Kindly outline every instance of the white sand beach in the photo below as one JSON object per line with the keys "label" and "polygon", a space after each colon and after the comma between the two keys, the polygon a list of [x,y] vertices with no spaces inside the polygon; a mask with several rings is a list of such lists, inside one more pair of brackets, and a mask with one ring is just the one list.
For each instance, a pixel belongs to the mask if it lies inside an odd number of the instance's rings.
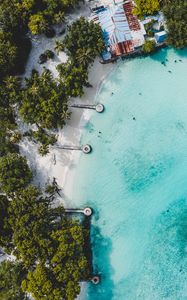
{"label": "white sand beach", "polygon": [[[20,151],[26,157],[34,175],[33,183],[40,186],[42,188],[48,183],[52,182],[53,178],[55,178],[62,191],[63,198],[58,201],[63,203],[65,207],[71,206],[71,190],[73,179],[73,174],[81,152],[79,151],[73,151],[61,150],[54,147],[50,147],[50,153],[43,157],[37,152],[37,145],[24,137],[20,144]],[[40,73],[46,69],[50,70],[55,78],[59,76],[56,67],[59,64],[67,61],[67,55],[63,52],[55,53],[54,46],[56,40],[63,40],[64,35],[58,35],[64,25],[55,28],[57,35],[53,38],[47,38],[43,35],[36,37],[32,37],[32,49],[27,64],[25,73],[22,78],[29,77],[33,69],[37,70]],[[90,110],[86,110],[71,108],[71,118],[63,129],[55,133],[58,137],[57,145],[80,145],[80,141],[81,133],[85,123],[90,117],[92,113],[97,113]],[[90,68],[89,77],[89,81],[93,87],[89,88],[85,88],[85,93],[83,97],[69,100],[72,103],[79,103],[92,104],[97,103],[96,95],[102,82],[108,73],[112,70],[113,66],[112,64],[105,65],[99,64],[99,57]],[[76,10],[66,17],[66,25],[68,25],[81,16],[88,18],[90,14],[89,3],[84,3]],[[39,55],[48,49],[52,50],[55,54],[54,59],[48,61],[43,65],[38,64]],[[18,119],[19,127],[22,132],[27,130],[27,126]]]}
{"label": "white sand beach", "polygon": [[[80,157],[81,151],[75,151],[61,150],[51,146],[49,154],[43,157],[38,152],[38,146],[33,142],[24,137],[19,145],[21,154],[25,156],[33,173],[33,184],[43,189],[44,189],[47,184],[52,182],[54,177],[62,190],[61,195],[63,197],[57,197],[56,205],[62,204],[66,207],[71,207],[71,200],[73,180],[76,168]],[[54,51],[55,40],[62,40],[62,36],[58,34],[62,29],[63,25],[56,28],[57,35],[53,38],[46,38],[45,36],[31,37],[32,47],[26,67],[25,73],[23,74],[23,78],[30,76],[33,69],[34,69],[41,73],[46,69],[50,70],[55,78],[59,76],[56,67],[59,64],[67,61],[67,56],[63,51],[55,55],[54,59],[48,61],[43,65],[38,64],[38,60],[41,53],[48,49]],[[89,119],[92,113],[96,113],[96,111],[71,108],[71,119],[69,120],[64,128],[54,132],[58,138],[57,145],[80,145],[81,134],[85,124]],[[85,88],[85,95],[81,98],[75,98],[70,100],[70,104],[77,103],[92,104],[97,103],[97,98],[96,96],[103,81],[113,68],[112,64],[105,65],[99,64],[99,57],[90,68],[89,75],[89,81],[93,86],[90,88]],[[80,8],[68,17],[66,23],[70,24],[80,16],[89,17],[90,12],[88,4],[82,4]],[[27,131],[29,127],[19,119],[17,119],[19,129],[22,133]],[[0,262],[6,259],[14,260],[14,257],[1,254],[0,258]],[[77,208],[79,205],[77,202]]]}
{"label": "white sand beach", "polygon": [[[50,153],[42,157],[38,152],[38,145],[24,137],[19,145],[21,154],[25,156],[33,173],[33,183],[44,190],[45,186],[53,181],[54,177],[61,190],[61,197],[58,197],[55,204],[58,205],[62,204],[66,207],[71,207],[72,189],[74,177],[81,152],[82,151],[71,151],[59,149],[54,145],[50,147]],[[41,53],[48,49],[54,51],[55,40],[62,40],[62,36],[58,35],[51,39],[49,39],[43,36],[32,38],[32,49],[27,64],[25,73],[22,78],[30,76],[33,69],[34,69],[41,73],[45,70],[45,68],[50,70],[55,78],[59,76],[56,67],[59,64],[67,61],[67,56],[63,51],[55,55],[54,59],[48,61],[43,65],[38,64],[38,60]],[[54,132],[58,138],[56,145],[74,145],[79,146],[82,132],[86,122],[88,121],[92,114],[97,113],[93,110],[87,110],[72,108],[70,108],[71,113],[71,118],[64,127],[64,128]],[[89,88],[85,88],[85,92],[83,97],[70,99],[71,104],[75,103],[92,104],[97,103],[97,95],[102,83],[114,67],[114,64],[101,64],[98,57],[90,68],[89,73],[89,82],[93,86]],[[88,17],[90,13],[89,7],[85,6],[69,17],[68,18],[68,22],[70,23],[81,15]],[[86,288],[86,283],[81,283],[81,293],[78,298],[79,300],[85,298]],[[18,119],[18,126],[21,132],[27,131],[29,126],[28,126]],[[59,32],[63,27],[59,27],[56,32]],[[0,260],[3,260],[7,257],[3,256]],[[77,203],[77,207],[79,207],[79,203]]]}
{"label": "white sand beach", "polygon": [[[55,178],[60,188],[62,188],[62,199],[57,199],[66,207],[71,206],[71,190],[73,179],[73,174],[81,152],[79,151],[69,151],[55,148],[55,145],[50,147],[50,153],[43,157],[38,153],[36,144],[30,141],[25,136],[20,144],[20,152],[26,157],[34,175],[33,183],[43,188]],[[64,128],[55,133],[58,137],[57,146],[65,145],[80,145],[80,139],[82,130],[86,121],[90,118],[91,114],[97,112],[90,110],[86,110],[71,108],[71,119],[69,120]],[[65,53],[61,52],[59,55],[55,54],[55,58],[42,65],[37,64],[39,55],[47,49],[51,49],[54,50],[54,39],[43,38],[32,40],[33,45],[24,76],[25,77],[29,76],[32,70],[35,69],[41,72],[47,67],[53,74],[56,78],[58,75],[56,68],[57,64],[66,61],[67,57]],[[81,98],[75,98],[70,100],[71,103],[79,103],[92,104],[97,103],[97,92],[101,84],[104,79],[114,66],[111,64],[104,65],[100,63],[98,58],[90,68],[89,77],[89,81],[93,86],[90,88],[85,88],[85,95]],[[20,131],[24,131],[28,128],[19,120],[18,120]]]}

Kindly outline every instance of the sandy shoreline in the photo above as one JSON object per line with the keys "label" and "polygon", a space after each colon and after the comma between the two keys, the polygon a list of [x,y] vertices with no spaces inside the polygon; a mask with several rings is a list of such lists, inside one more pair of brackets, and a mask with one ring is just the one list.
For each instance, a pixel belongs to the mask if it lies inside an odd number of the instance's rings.
{"label": "sandy shoreline", "polygon": [[[33,173],[33,184],[44,190],[47,184],[52,183],[54,177],[61,189],[61,197],[57,196],[56,205],[62,204],[66,207],[70,207],[74,204],[71,203],[74,178],[81,153],[81,151],[73,151],[61,150],[55,147],[55,145],[50,147],[50,151],[46,156],[42,157],[38,152],[38,145],[24,136],[19,145],[20,153],[27,158],[28,163]],[[56,67],[59,64],[67,61],[67,56],[64,52],[60,52],[57,56],[56,52],[54,59],[48,61],[43,65],[38,64],[39,56],[47,49],[54,51],[55,40],[60,40],[63,38],[59,34],[61,27],[57,28],[57,36],[51,39],[49,39],[44,36],[32,37],[32,48],[28,60],[25,72],[22,78],[30,77],[32,70],[34,69],[41,73],[43,72],[45,68],[50,70],[55,79],[59,76]],[[64,127],[63,129],[54,132],[58,138],[57,145],[61,145],[65,144],[70,145],[80,145],[81,136],[85,125],[95,111],[70,108],[72,113],[71,118]],[[76,103],[93,104],[97,103],[97,95],[104,80],[114,67],[113,63],[105,65],[99,63],[99,57],[90,68],[89,73],[89,81],[92,87],[83,89],[85,93],[83,97],[71,99],[70,103]],[[90,13],[89,4],[82,4],[79,10],[70,16],[68,16],[69,20],[68,24],[71,23],[81,15],[87,18]],[[18,127],[21,133],[28,131],[29,127],[19,119],[17,119]],[[86,283],[81,283],[81,293],[77,299],[81,300],[85,299],[86,291]],[[0,254],[0,262],[6,259],[10,260],[14,260],[13,256]],[[79,203],[75,204],[79,207]]]}
{"label": "sandy shoreline", "polygon": [[[24,137],[19,145],[21,154],[26,156],[34,177],[33,183],[43,189],[47,183],[51,183],[54,176],[58,184],[62,190],[62,198],[58,201],[62,203],[66,206],[71,206],[71,190],[73,182],[74,172],[80,156],[81,151],[66,151],[55,148],[55,145],[50,147],[50,153],[43,157],[38,152],[36,144]],[[56,54],[54,50],[55,40],[62,39],[58,34],[61,28],[60,26],[57,30],[57,36],[51,39],[49,39],[42,35],[37,37],[32,38],[32,49],[28,59],[25,73],[22,78],[29,77],[33,69],[36,69],[41,74],[46,68],[50,70],[55,78],[59,77],[56,69],[57,65],[67,60],[67,55],[63,52]],[[65,145],[80,145],[80,140],[85,123],[88,121],[93,112],[92,110],[86,110],[71,108],[72,115],[63,129],[54,132],[58,136],[57,146]],[[72,103],[79,103],[92,104],[97,102],[96,95],[103,81],[115,65],[111,64],[104,65],[99,63],[99,57],[90,68],[89,73],[89,81],[93,87],[84,89],[85,95],[80,98],[74,98],[69,101]],[[80,6],[80,8],[68,17],[70,23],[81,15],[88,17],[90,13],[89,6],[88,4]],[[54,51],[55,56],[53,60],[48,61],[42,65],[38,64],[38,59],[41,53],[48,49]],[[21,122],[21,120],[18,120],[18,124],[19,130],[23,133],[28,129],[26,125]]]}
{"label": "sandy shoreline", "polygon": [[[43,188],[44,188],[46,184],[52,182],[53,178],[55,177],[58,184],[62,191],[62,197],[57,200],[66,207],[71,206],[72,189],[74,173],[81,153],[80,151],[68,151],[55,148],[55,145],[50,147],[50,153],[43,157],[37,152],[37,145],[26,138],[24,138],[20,144],[20,151],[22,155],[26,156],[26,157],[34,175],[33,183]],[[80,145],[80,139],[85,123],[88,121],[92,114],[97,112],[90,110],[86,110],[71,108],[72,113],[71,118],[64,127],[63,129],[58,131],[58,138],[57,145],[61,145],[65,144],[72,145]],[[71,99],[71,103],[80,103],[91,104],[97,102],[96,96],[103,81],[113,68],[113,64],[104,65],[100,64],[98,58],[90,69],[89,76],[89,81],[93,87],[89,88],[85,88],[85,93],[83,97],[79,98]]]}
{"label": "sandy shoreline", "polygon": [[[85,93],[83,97],[74,99],[73,100],[74,103],[81,103],[90,104],[97,103],[97,96],[102,85],[107,76],[113,69],[114,65],[110,64],[106,65],[99,64],[99,59],[97,59],[93,65],[90,70],[89,77],[89,81],[93,86],[93,87],[85,89]],[[72,109],[72,117],[68,125],[74,128],[75,132],[78,130],[75,141],[79,145],[82,134],[83,129],[86,123],[91,118],[92,114],[97,112],[90,110],[86,110]],[[64,177],[64,193],[67,198],[72,199],[72,188],[77,165],[80,157],[81,152],[73,152],[70,160],[68,164],[68,170]],[[64,128],[64,131],[68,130],[68,128]]]}
{"label": "sandy shoreline", "polygon": [[[38,146],[33,142],[24,137],[19,145],[21,154],[27,158],[30,167],[33,173],[33,184],[44,190],[46,185],[52,182],[54,177],[61,189],[61,197],[56,198],[56,205],[62,204],[66,207],[70,207],[74,204],[71,202],[74,178],[81,153],[81,151],[69,151],[56,148],[55,145],[50,147],[50,153],[43,157],[38,152]],[[64,127],[64,128],[55,133],[58,137],[57,145],[79,145],[85,124],[96,111],[71,108],[72,113],[71,118]],[[48,68],[52,73],[54,77],[59,77],[56,69],[56,65],[67,60],[66,54],[62,52],[58,55],[55,55],[55,59],[49,61],[43,65],[38,64],[38,56],[47,49],[50,49],[54,51],[54,39],[47,39],[43,37],[40,37],[32,41],[33,46],[29,58],[24,76],[30,76],[32,69],[36,69],[39,73],[43,72],[44,68]],[[99,62],[99,57],[90,68],[89,73],[89,81],[92,86],[91,88],[85,88],[83,97],[71,99],[70,103],[79,103],[92,104],[97,103],[97,95],[103,82],[109,73],[113,70],[114,66],[113,64],[108,64],[104,65]],[[21,132],[27,131],[27,126],[18,119],[18,126]],[[81,295],[77,298],[82,300],[86,291],[84,287],[87,284],[82,284]],[[75,205],[79,208],[79,202]]]}
{"label": "sandy shoreline", "polygon": [[[99,58],[94,63],[90,70],[89,75],[89,81],[93,87],[85,89],[85,93],[83,97],[74,99],[73,100],[74,103],[83,103],[88,104],[93,103],[97,103],[97,96],[99,92],[102,85],[107,77],[114,68],[114,65],[111,64],[107,65],[103,65],[99,63]],[[68,169],[64,172],[63,177],[64,189],[63,189],[65,197],[67,201],[66,200],[64,205],[71,206],[71,202],[73,191],[73,185],[76,173],[76,168],[79,162],[81,152],[77,152],[75,151],[69,155],[69,160],[66,167]],[[92,115],[92,114],[96,113],[95,111],[74,109],[72,112],[72,117],[68,125],[69,126],[73,126],[76,132],[78,128],[78,131],[76,137],[76,142],[80,144],[80,141],[85,124],[88,122]],[[77,299],[78,300],[82,300],[86,299],[86,290],[87,284],[82,282],[81,287],[81,292]],[[64,131],[68,130],[67,126]],[[79,205],[77,202],[77,208]]]}
{"label": "sandy shoreline", "polygon": [[[71,204],[72,195],[74,178],[81,153],[80,151],[71,151],[56,149],[53,147],[50,148],[50,153],[43,157],[37,152],[37,145],[25,138],[24,138],[20,144],[20,153],[26,157],[34,175],[33,183],[43,189],[44,189],[47,183],[51,183],[54,177],[62,190],[61,197],[57,197],[56,204],[58,205],[62,203],[65,207],[70,207],[74,204]],[[83,130],[86,123],[95,112],[96,111],[89,110],[75,109],[71,108],[72,113],[71,118],[63,129],[58,131],[58,145],[66,144],[71,145],[80,145],[80,141]],[[90,104],[97,103],[97,95],[104,81],[109,73],[113,70],[114,66],[113,64],[104,65],[99,63],[99,59],[98,58],[90,69],[89,76],[89,81],[93,87],[85,89],[85,95],[81,98],[76,98],[71,100],[72,103],[81,103]],[[85,299],[86,291],[86,283],[81,283],[81,293],[77,299],[81,300]],[[77,207],[79,207],[79,203],[77,203]]]}
{"label": "sandy shoreline", "polygon": [[[38,152],[37,145],[30,141],[24,137],[19,145],[21,154],[26,156],[34,177],[33,183],[44,189],[46,184],[52,182],[54,176],[58,184],[62,190],[62,199],[58,200],[66,206],[71,206],[71,191],[73,183],[74,172],[80,156],[81,151],[66,151],[55,148],[55,145],[50,147],[50,153],[43,157]],[[54,49],[56,39],[57,40],[62,40],[64,36],[58,35],[64,25],[55,27],[57,34],[53,39],[44,37],[44,35],[32,37],[32,48],[28,60],[25,72],[22,78],[29,77],[33,69],[34,69],[41,73],[46,69],[49,69],[54,77],[58,79],[58,73],[56,69],[57,65],[63,62],[66,62],[68,58],[65,52],[56,53]],[[57,146],[65,145],[80,145],[80,141],[83,129],[85,124],[89,119],[93,112],[92,110],[86,110],[71,108],[72,113],[71,118],[63,129],[54,132],[58,136]],[[113,68],[113,64],[104,65],[99,63],[99,57],[90,68],[89,73],[89,81],[93,87],[84,89],[84,97],[71,99],[70,103],[79,103],[92,104],[97,102],[96,95],[103,81]],[[67,16],[67,20],[66,25],[71,23],[79,17],[82,16],[88,18],[90,14],[89,3],[81,4],[79,8]],[[48,49],[53,51],[55,55],[53,60],[49,60],[44,64],[38,64],[39,55]],[[28,130],[27,126],[18,119],[18,124],[19,130],[23,133]]]}
{"label": "sandy shoreline", "polygon": [[[90,71],[89,76],[89,81],[93,86],[92,88],[86,89],[83,97],[78,99],[74,100],[75,102],[86,103],[97,103],[97,96],[103,83],[115,66],[111,64],[107,65],[103,65],[99,63],[99,60],[96,60]],[[73,185],[76,173],[76,168],[79,162],[81,151],[72,153],[67,166],[67,171],[63,174],[64,178],[64,194],[67,200],[65,204],[71,206],[71,202],[73,191]],[[75,126],[75,130],[78,129],[79,133],[77,137],[77,141],[79,144],[82,135],[83,129],[86,123],[91,118],[92,114],[96,113],[95,111],[83,110],[74,110],[72,118],[70,121],[70,124]],[[78,300],[82,300],[86,299],[87,283],[81,283],[81,292],[77,299]],[[79,205],[77,202],[77,208]]]}

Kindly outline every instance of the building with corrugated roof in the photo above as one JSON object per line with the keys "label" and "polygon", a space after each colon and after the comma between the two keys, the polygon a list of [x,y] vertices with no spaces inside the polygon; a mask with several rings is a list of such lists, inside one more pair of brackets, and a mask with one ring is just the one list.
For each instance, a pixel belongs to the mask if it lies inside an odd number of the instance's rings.
{"label": "building with corrugated roof", "polygon": [[145,31],[143,25],[139,21],[136,16],[133,15],[133,5],[131,1],[127,1],[123,3],[121,0],[118,0],[122,3],[118,4],[111,3],[106,6],[105,5],[101,5],[92,9],[92,13],[91,18],[94,22],[100,24],[103,32],[103,36],[106,46],[109,50],[113,56],[118,56],[129,53],[133,52],[136,48],[141,46],[144,42],[144,37]]}

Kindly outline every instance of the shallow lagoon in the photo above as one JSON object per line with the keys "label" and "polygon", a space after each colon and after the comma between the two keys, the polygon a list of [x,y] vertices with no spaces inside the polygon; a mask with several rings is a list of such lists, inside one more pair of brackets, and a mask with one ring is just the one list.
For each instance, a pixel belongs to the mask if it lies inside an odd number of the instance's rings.
{"label": "shallow lagoon", "polygon": [[[118,63],[115,69],[104,83],[98,96],[98,101],[105,104],[106,109],[103,114],[94,114],[86,126],[82,138],[82,142],[90,143],[93,147],[93,153],[87,156],[82,155],[75,175],[73,203],[78,206],[92,206],[95,212],[93,219],[92,240],[94,259],[94,270],[102,274],[102,283],[97,286],[88,285],[86,300],[180,300],[187,299],[187,49],[179,52],[164,49],[151,57],[140,58]],[[160,62],[166,61],[166,67]]]}

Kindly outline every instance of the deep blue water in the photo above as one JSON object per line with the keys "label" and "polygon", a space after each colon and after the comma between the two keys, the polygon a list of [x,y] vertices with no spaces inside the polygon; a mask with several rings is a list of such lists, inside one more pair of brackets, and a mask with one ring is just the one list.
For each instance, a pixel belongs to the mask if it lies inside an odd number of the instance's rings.
{"label": "deep blue water", "polygon": [[[150,57],[120,62],[104,83],[98,96],[98,102],[105,103],[106,111],[102,114],[94,114],[86,126],[82,138],[82,143],[90,143],[93,147],[93,152],[89,155],[82,155],[75,175],[73,204],[79,206],[92,206],[95,212],[92,221],[92,243],[95,272],[101,274],[102,280],[99,286],[88,285],[86,300],[182,300],[187,299],[187,50],[177,52],[171,49],[164,49]],[[160,62],[166,61],[166,67]]]}

